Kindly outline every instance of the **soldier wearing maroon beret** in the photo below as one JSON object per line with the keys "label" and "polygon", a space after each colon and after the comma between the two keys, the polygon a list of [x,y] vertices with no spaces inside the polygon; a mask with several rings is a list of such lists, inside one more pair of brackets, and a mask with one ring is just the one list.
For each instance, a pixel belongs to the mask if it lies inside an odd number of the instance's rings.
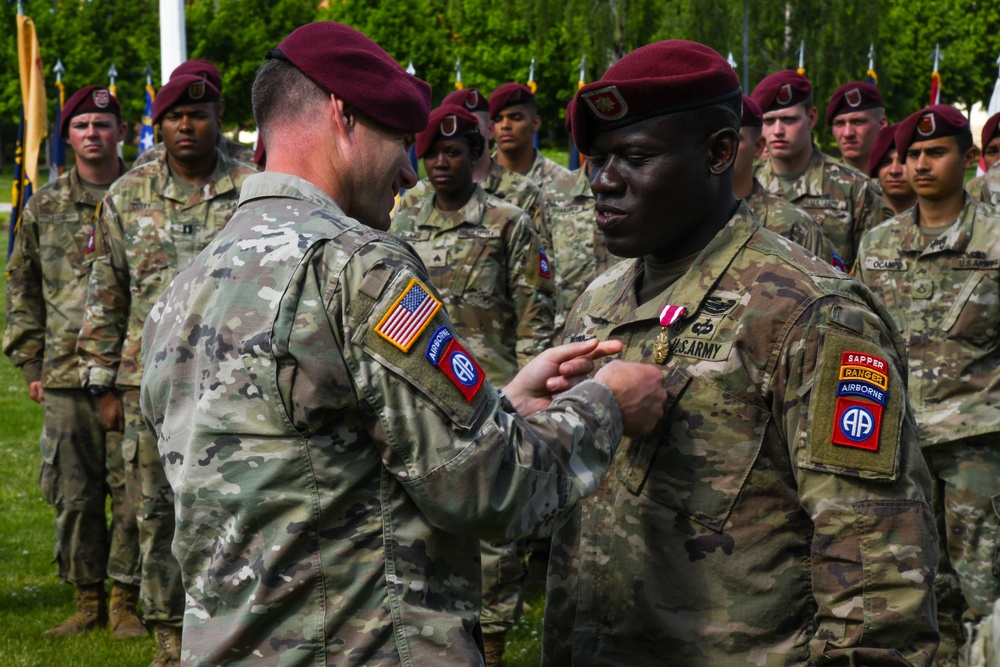
{"label": "soldier wearing maroon beret", "polygon": [[531,89],[521,83],[507,82],[496,88],[490,96],[490,115],[495,124],[495,141],[496,151],[493,156],[501,165],[514,172],[526,176],[542,189],[558,175],[565,175],[567,169],[542,155],[534,146],[534,138],[541,126],[541,119],[538,114],[535,96]]}
{"label": "soldier wearing maroon beret", "polygon": [[969,123],[964,114],[950,105],[934,105],[916,112],[899,123],[894,136],[897,152],[906,159],[907,176],[918,198],[915,206],[868,232],[861,243],[855,275],[874,290],[900,327],[909,360],[909,395],[916,414],[922,449],[934,483],[934,513],[943,548],[935,585],[941,642],[935,664],[996,665],[979,654],[991,628],[990,617],[1000,590],[996,561],[998,546],[996,500],[1000,493],[1000,450],[996,445],[1000,429],[1000,347],[997,343],[997,323],[1000,319],[1000,211],[969,196],[963,188],[964,175],[976,156]]}
{"label": "soldier wearing maroon beret", "polygon": [[[406,243],[388,233],[394,196],[417,179],[407,154],[416,134],[428,129],[431,86],[409,74],[390,55],[352,27],[316,21],[296,29],[271,51],[257,73],[252,90],[254,114],[267,148],[267,171],[245,180],[238,209],[221,233],[173,280],[149,315],[143,335],[143,408],[176,499],[175,548],[187,597],[183,633],[185,665],[415,665],[482,666],[479,537],[509,540],[548,530],[602,477],[624,429],[646,434],[661,415],[665,396],[656,368],[613,362],[595,382],[579,381],[594,366],[587,354],[617,352],[621,344],[592,342],[547,350],[524,366],[499,395],[448,313],[448,302],[458,294],[485,308],[500,299],[500,266],[476,258],[510,240],[497,230],[465,223],[459,210],[442,216],[467,254],[451,255],[458,279],[448,291],[432,283],[425,264]],[[437,143],[458,150],[477,142],[475,121],[460,108],[431,124]],[[535,246],[525,270],[544,271],[543,255]],[[458,201],[441,169],[442,200]],[[467,189],[471,154],[464,154],[464,170]]]}
{"label": "soldier wearing maroon beret", "polygon": [[899,126],[898,123],[880,129],[875,140],[867,172],[870,177],[878,181],[882,189],[884,199],[896,216],[912,207],[916,202],[916,194],[908,180],[905,156],[901,156],[895,147],[895,133]]}
{"label": "soldier wearing maroon beret", "polygon": [[881,94],[875,86],[866,82],[855,81],[843,84],[835,91],[827,106],[826,113],[826,122],[831,128],[844,162],[866,174],[873,145],[879,130],[887,125]]}
{"label": "soldier wearing maroon beret", "polygon": [[[225,107],[225,101],[222,96],[223,84],[221,73],[215,64],[205,59],[196,58],[184,62],[173,70],[170,76],[170,80],[182,76],[195,76],[206,81],[218,91],[219,97],[218,101],[220,118],[224,115]],[[220,129],[218,136],[218,146],[230,157],[237,161],[252,165],[256,163],[254,149],[230,139],[223,134]],[[157,159],[165,149],[162,143],[139,147],[141,152],[132,165],[137,166]]]}
{"label": "soldier wearing maroon beret", "polygon": [[[73,167],[36,191],[27,203],[16,229],[7,268],[7,316],[2,350],[24,374],[28,396],[44,407],[39,480],[43,498],[55,511],[55,560],[60,578],[76,588],[76,612],[43,634],[48,637],[64,637],[109,625],[112,635],[118,640],[147,634],[137,615],[139,547],[134,505],[126,495],[120,435],[103,430],[98,416],[99,402],[81,386],[76,355],[76,335],[83,321],[86,298],[87,259],[93,252],[94,211],[110,186],[125,170],[116,150],[128,127],[122,123],[118,101],[105,86],[85,86],[70,96],[63,107],[59,135],[68,142],[77,157]],[[109,614],[104,580],[113,579]],[[104,508],[110,495],[112,514],[110,526]]]}
{"label": "soldier wearing maroon beret", "polygon": [[[997,163],[1000,156],[1000,112],[989,117],[983,127],[980,146],[984,167],[987,173],[991,170],[992,166]],[[990,192],[1000,195],[1000,170],[993,177],[994,183],[984,197],[983,186],[986,180],[986,174],[974,178],[966,183],[966,191],[975,198],[987,203],[991,203]]]}
{"label": "soldier wearing maroon beret", "polygon": [[[825,665],[871,664],[928,666],[936,648],[932,577],[939,556],[929,507],[930,485],[907,400],[898,330],[869,290],[812,253],[761,226],[745,203],[734,198],[733,164],[738,154],[741,102],[739,81],[726,59],[705,45],[672,39],[638,48],[611,66],[600,80],[581,87],[572,110],[572,138],[593,163],[592,181],[597,217],[611,253],[627,258],[595,279],[576,303],[565,327],[569,340],[611,337],[623,340],[621,358],[660,368],[668,397],[664,418],[650,437],[632,440],[620,450],[595,495],[583,501],[553,537],[547,580],[542,665]],[[794,86],[789,87],[785,103],[794,104]]]}
{"label": "soldier wearing maroon beret", "polygon": [[834,252],[832,264],[840,270],[848,270],[853,266],[857,245],[865,231],[881,222],[889,211],[878,192],[878,186],[862,174],[823,154],[813,142],[811,134],[819,113],[814,104],[811,84],[807,78],[792,70],[784,70],[765,77],[756,87],[751,96],[763,111],[763,134],[767,141],[768,160],[757,166],[756,175],[765,189],[805,209],[817,222],[832,245]]}

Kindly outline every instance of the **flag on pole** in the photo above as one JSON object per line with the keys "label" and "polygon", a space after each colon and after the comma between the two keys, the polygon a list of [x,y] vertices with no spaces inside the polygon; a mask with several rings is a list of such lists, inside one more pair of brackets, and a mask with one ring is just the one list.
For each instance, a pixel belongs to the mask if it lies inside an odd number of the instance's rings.
{"label": "flag on pole", "polygon": [[456,76],[455,86],[456,90],[463,90],[464,86],[462,80],[462,74],[461,61],[458,57],[455,64],[454,69]]}
{"label": "flag on pole", "polygon": [[871,43],[868,55],[868,59],[867,82],[877,87],[878,83],[878,78],[874,68],[874,44]]}
{"label": "flag on pole", "polygon": [[806,70],[804,64],[804,39],[800,43],[800,44],[797,73],[805,77]]}
{"label": "flag on pole", "polygon": [[940,56],[939,45],[936,45],[933,60],[933,71],[931,76],[930,105],[935,105],[940,104],[941,82],[939,71],[939,64]]}
{"label": "flag on pole", "polygon": [[52,145],[50,175],[50,182],[56,179],[65,172],[65,143],[59,132],[61,125],[61,119],[63,108],[65,104],[65,88],[61,78],[65,69],[60,60],[59,59],[53,69],[56,75],[56,80],[55,84],[59,92],[54,127],[57,135],[53,138]]}
{"label": "flag on pole", "polygon": [[[581,165],[582,160],[578,149],[573,141],[572,135],[570,135],[569,167],[571,171],[578,169]],[[586,60],[585,55],[581,57],[579,64],[579,75],[577,87],[579,91],[585,84]],[[569,111],[567,107],[567,113]]]}
{"label": "flag on pole", "polygon": [[[530,62],[528,79],[527,84],[533,95],[537,93],[537,85],[534,80],[535,68],[535,58],[533,57]],[[538,133],[536,132],[533,137],[533,145],[536,150],[539,145]]]}
{"label": "flag on pole", "polygon": [[139,143],[139,151],[141,153],[152,148],[157,142],[155,127],[153,123],[153,104],[155,97],[155,92],[152,85],[148,84],[145,87],[145,107],[142,119]]}
{"label": "flag on pole", "polygon": [[34,24],[30,19],[19,12],[16,17],[18,60],[22,101],[21,121],[18,133],[17,157],[15,163],[15,177],[12,189],[12,210],[9,229],[8,258],[13,246],[13,242],[24,207],[31,195],[33,184],[38,183],[38,163],[43,141],[47,135],[47,115],[43,68],[39,45]]}

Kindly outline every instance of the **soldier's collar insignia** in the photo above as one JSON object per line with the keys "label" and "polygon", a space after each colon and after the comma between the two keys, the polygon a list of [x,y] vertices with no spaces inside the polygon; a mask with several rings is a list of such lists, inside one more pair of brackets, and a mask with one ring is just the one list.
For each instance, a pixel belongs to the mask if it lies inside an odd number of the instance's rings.
{"label": "soldier's collar insignia", "polygon": [[200,99],[204,96],[205,92],[205,86],[204,81],[200,81],[202,82],[192,83],[188,88],[188,95],[193,99]]}
{"label": "soldier's collar insignia", "polygon": [[584,93],[581,97],[588,106],[592,114],[599,119],[606,121],[613,121],[623,118],[628,112],[628,106],[617,87],[613,85]]}
{"label": "soldier's collar insignia", "polygon": [[465,398],[470,404],[484,381],[485,375],[480,366],[455,337],[446,326],[441,326],[432,335],[425,352],[425,358],[444,373],[452,382]]}
{"label": "soldier's collar insignia", "polygon": [[442,135],[446,137],[453,136],[457,130],[457,118],[453,113],[443,118],[440,124],[440,130]]}
{"label": "soldier's collar insignia", "polygon": [[921,135],[926,137],[932,135],[936,130],[936,120],[933,113],[927,113],[920,118],[917,125],[917,132]]}
{"label": "soldier's collar insignia", "polygon": [[92,96],[95,105],[100,108],[106,108],[110,103],[110,92],[105,89],[98,89],[93,91]]}
{"label": "soldier's collar insignia", "polygon": [[853,88],[845,94],[845,100],[847,104],[851,107],[857,107],[861,104],[862,100],[862,96],[860,90],[857,88]]}
{"label": "soldier's collar insignia", "polygon": [[791,84],[784,84],[779,89],[774,100],[781,105],[786,105],[791,102],[793,95]]}
{"label": "soldier's collar insignia", "polygon": [[442,305],[419,280],[413,278],[374,328],[377,334],[405,353],[407,352],[429,323]]}
{"label": "soldier's collar insignia", "polygon": [[475,109],[479,103],[479,94],[477,90],[472,90],[468,92],[465,101],[465,105],[467,109],[471,111]]}

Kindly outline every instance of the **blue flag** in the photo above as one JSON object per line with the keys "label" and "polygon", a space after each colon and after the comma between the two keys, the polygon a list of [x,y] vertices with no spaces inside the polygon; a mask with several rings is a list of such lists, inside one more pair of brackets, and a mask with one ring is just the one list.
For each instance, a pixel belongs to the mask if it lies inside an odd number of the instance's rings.
{"label": "blue flag", "polygon": [[152,86],[147,85],[145,89],[145,110],[142,119],[142,123],[139,144],[139,149],[140,153],[150,149],[156,144],[155,128],[152,121],[153,111],[153,103],[155,95]]}
{"label": "blue flag", "polygon": [[22,106],[16,144],[14,176],[12,187],[12,210],[10,215],[9,234],[7,252],[8,261],[13,249],[20,218],[26,204],[32,193],[32,185],[24,167],[24,143],[25,125],[24,110]]}

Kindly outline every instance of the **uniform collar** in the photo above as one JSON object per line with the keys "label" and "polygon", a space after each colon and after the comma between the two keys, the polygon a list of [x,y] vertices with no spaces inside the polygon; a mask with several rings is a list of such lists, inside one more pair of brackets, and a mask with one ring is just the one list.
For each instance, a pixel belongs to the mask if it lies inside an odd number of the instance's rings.
{"label": "uniform collar", "polygon": [[189,197],[181,186],[176,182],[177,178],[171,173],[167,160],[166,150],[159,157],[156,163],[157,167],[153,175],[150,186],[164,198],[179,202],[186,208],[198,205],[207,200],[215,198],[235,189],[235,185],[230,174],[232,163],[217,146],[216,151],[216,161],[214,171],[201,187]]}
{"label": "uniform collar", "polygon": [[[68,185],[68,193],[69,199],[75,203],[92,206],[96,206],[101,203],[99,199],[95,198],[91,192],[85,187],[81,181],[77,167],[75,166],[65,173]],[[119,177],[127,171],[125,165],[119,157],[118,162],[119,169],[118,174]]]}
{"label": "uniform collar", "polygon": [[[779,189],[782,193],[784,199],[792,201],[805,196],[823,196],[824,161],[826,157],[814,143],[810,159],[803,174],[790,186],[781,185]],[[777,181],[778,177],[769,161],[761,168],[760,177],[761,182],[769,185],[773,181]],[[768,187],[767,189],[774,192],[776,188]]]}
{"label": "uniform collar", "polygon": [[685,319],[694,318],[703,301],[712,293],[716,283],[723,276],[737,254],[746,244],[759,227],[745,201],[740,201],[735,214],[701,252],[689,270],[663,294],[638,307],[636,299],[635,281],[643,266],[643,258],[635,259],[619,283],[619,287],[601,308],[593,312],[593,317],[618,325],[658,318],[663,306],[668,304],[686,307]]}
{"label": "uniform collar", "polygon": [[487,196],[481,185],[477,184],[469,201],[453,215],[439,211],[434,204],[434,198],[428,198],[418,214],[414,222],[415,229],[426,226],[435,228],[442,231],[456,228],[464,224],[479,225],[484,217]]}
{"label": "uniform collar", "polygon": [[963,208],[955,224],[950,225],[941,235],[928,240],[921,232],[919,225],[919,204],[899,216],[904,232],[900,242],[900,248],[905,252],[914,252],[923,255],[928,255],[940,252],[966,253],[973,236],[977,214],[980,210],[979,203],[965,192]]}
{"label": "uniform collar", "polygon": [[239,200],[239,207],[252,200],[263,198],[290,198],[310,202],[318,208],[328,211],[340,217],[347,217],[333,198],[314,184],[297,176],[278,172],[267,171],[248,176],[243,183]]}
{"label": "uniform collar", "polygon": [[594,196],[590,184],[590,179],[586,172],[585,166],[581,166],[576,172],[573,172],[574,180],[573,185],[569,192],[570,197],[578,197],[593,198]]}

